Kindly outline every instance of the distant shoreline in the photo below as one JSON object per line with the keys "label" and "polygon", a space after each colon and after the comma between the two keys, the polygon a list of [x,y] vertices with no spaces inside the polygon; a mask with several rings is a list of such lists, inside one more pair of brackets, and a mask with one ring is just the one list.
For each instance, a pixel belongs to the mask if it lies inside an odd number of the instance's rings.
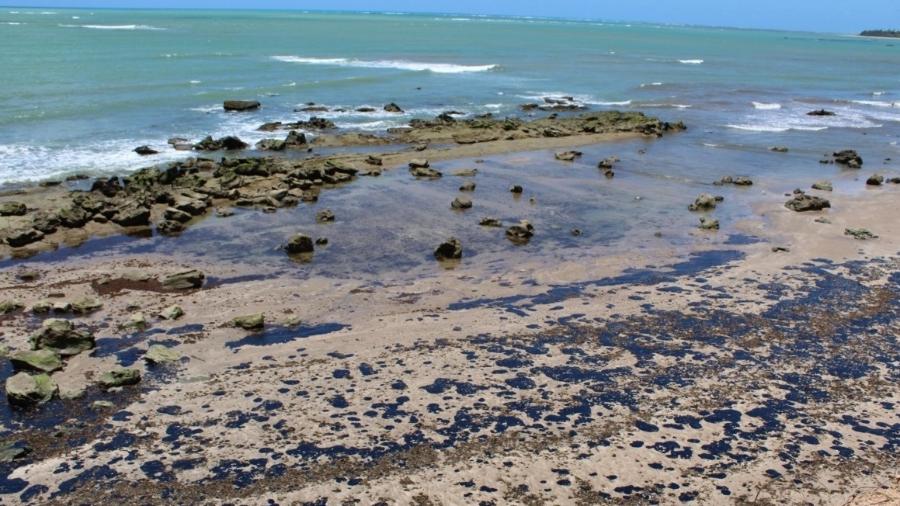
{"label": "distant shoreline", "polygon": [[860,33],[860,36],[868,37],[891,38],[900,38],[900,30],[865,30]]}

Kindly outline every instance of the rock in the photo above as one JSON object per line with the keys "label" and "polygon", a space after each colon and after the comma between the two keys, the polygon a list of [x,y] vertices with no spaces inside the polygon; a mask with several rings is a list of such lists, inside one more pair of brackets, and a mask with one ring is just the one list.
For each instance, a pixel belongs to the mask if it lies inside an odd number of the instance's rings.
{"label": "rock", "polygon": [[135,313],[130,316],[128,321],[125,325],[126,328],[132,328],[136,329],[141,330],[149,326],[146,317],[143,313]]}
{"label": "rock", "polygon": [[255,110],[260,108],[261,106],[260,102],[253,100],[228,100],[224,102],[223,107],[225,111],[234,111],[241,112]]}
{"label": "rock", "polygon": [[141,374],[139,370],[126,368],[118,368],[100,375],[99,382],[102,388],[107,389],[137,384],[141,381]]}
{"label": "rock", "polygon": [[0,463],[9,463],[17,459],[23,458],[32,452],[32,449],[23,441],[11,441],[0,444]]}
{"label": "rock", "polygon": [[335,222],[335,214],[329,209],[325,209],[320,211],[316,215],[316,221],[319,223]]}
{"label": "rock", "polygon": [[48,300],[41,300],[32,305],[31,312],[35,314],[46,314],[50,312],[53,307],[53,303]]}
{"label": "rock", "polygon": [[469,209],[473,206],[472,200],[466,197],[456,197],[451,203],[451,208],[458,210]]}
{"label": "rock", "polygon": [[367,113],[375,112],[376,110],[375,108],[371,107],[360,107],[355,109],[356,112]]}
{"label": "rock", "polygon": [[109,401],[101,400],[97,400],[91,403],[91,409],[99,411],[109,410],[115,408],[115,404]]}
{"label": "rock", "polygon": [[459,177],[475,177],[478,172],[478,168],[471,168],[469,169],[461,169],[454,172],[453,171],[453,175]]}
{"label": "rock", "polygon": [[774,246],[770,249],[773,253],[786,252],[790,252],[790,249],[786,247],[780,246]]}
{"label": "rock", "polygon": [[184,223],[189,221],[193,218],[191,214],[175,208],[171,207],[166,208],[163,215],[165,220],[170,220],[175,221],[180,223]]}
{"label": "rock", "polygon": [[738,186],[749,186],[753,185],[753,181],[749,178],[744,176],[725,176],[713,184],[721,185],[732,184]]}
{"label": "rock", "polygon": [[15,370],[28,370],[49,373],[63,368],[63,363],[60,354],[54,350],[50,349],[42,349],[38,350],[23,351],[16,353],[9,358]]}
{"label": "rock", "polygon": [[460,259],[462,256],[462,246],[460,241],[453,236],[446,241],[440,244],[436,249],[434,253],[435,258],[440,261]]}
{"label": "rock", "polygon": [[193,269],[175,273],[165,277],[160,281],[164,289],[171,290],[188,290],[200,288],[204,282],[205,276],[201,271]]}
{"label": "rock", "polygon": [[160,234],[168,236],[177,235],[185,230],[185,225],[180,222],[172,220],[165,220],[157,224],[157,230]]}
{"label": "rock", "polygon": [[44,238],[44,234],[38,230],[33,228],[27,228],[23,229],[15,230],[7,234],[6,241],[11,247],[22,247],[35,242],[39,241]]}
{"label": "rock", "polygon": [[302,234],[297,234],[292,237],[284,247],[285,251],[289,254],[295,254],[312,253],[314,250],[313,240],[309,236]]}
{"label": "rock", "polygon": [[863,164],[863,160],[859,154],[854,150],[845,150],[833,153],[834,161],[839,164],[847,166],[849,168],[860,168]]}
{"label": "rock", "polygon": [[372,155],[368,155],[365,161],[368,164],[378,166],[382,166],[383,162],[382,158]]}
{"label": "rock", "polygon": [[476,183],[474,182],[469,181],[464,183],[459,187],[459,191],[466,192],[471,192],[475,191],[476,187]]}
{"label": "rock", "polygon": [[72,304],[72,311],[76,314],[84,315],[85,314],[89,314],[97,311],[103,307],[102,302],[97,299],[87,297],[73,303]]}
{"label": "rock", "polygon": [[567,151],[563,152],[559,152],[555,154],[555,159],[561,161],[566,161],[571,162],[582,156],[583,153],[579,151]]}
{"label": "rock", "polygon": [[721,199],[718,199],[714,196],[707,193],[703,193],[696,198],[693,204],[689,205],[689,210],[694,211],[711,210],[716,208],[717,202]]}
{"label": "rock", "polygon": [[42,374],[32,375],[25,372],[21,372],[7,378],[5,386],[7,397],[10,404],[22,406],[31,406],[44,403],[50,401],[58,390],[56,383],[46,374]]}
{"label": "rock", "polygon": [[273,139],[262,139],[256,143],[256,149],[263,151],[283,151],[285,148],[285,143],[283,140]]}
{"label": "rock", "polygon": [[571,229],[570,234],[574,237],[579,237],[583,235],[583,233],[580,229],[576,228],[572,228],[574,229]]}
{"label": "rock", "polygon": [[23,203],[12,201],[0,203],[0,216],[21,216],[27,214],[27,206]]}
{"label": "rock", "polygon": [[889,180],[892,184],[900,184],[900,177],[894,177]]}
{"label": "rock", "polygon": [[72,207],[63,209],[58,212],[57,217],[61,225],[67,228],[79,228],[83,226],[91,219],[91,215],[84,209],[73,205]]}
{"label": "rock", "polygon": [[442,177],[442,173],[434,169],[428,168],[417,167],[415,168],[410,168],[410,174],[417,178],[437,179]]}
{"label": "rock", "polygon": [[233,325],[244,330],[259,330],[264,328],[264,314],[251,314],[253,315],[248,315],[237,317],[232,320]]}
{"label": "rock", "polygon": [[138,205],[134,203],[128,203],[116,209],[116,213],[110,220],[123,227],[144,226],[149,225],[151,212],[149,208]]}
{"label": "rock", "polygon": [[844,234],[858,240],[865,240],[876,239],[879,237],[866,229],[856,229],[846,228]]}
{"label": "rock", "polygon": [[785,203],[785,207],[794,211],[799,212],[816,211],[831,207],[830,203],[828,200],[815,196],[803,194],[799,194]]}
{"label": "rock", "polygon": [[780,153],[785,153],[789,152],[789,148],[788,147],[780,146],[774,146],[769,148],[770,151]]}
{"label": "rock", "polygon": [[92,184],[90,192],[100,193],[105,196],[111,198],[117,195],[123,188],[121,183],[118,177],[114,177],[110,178],[97,178]]}
{"label": "rock", "polygon": [[495,218],[489,217],[485,217],[480,220],[479,225],[487,227],[502,227],[502,222]]}
{"label": "rock", "polygon": [[183,310],[180,306],[176,305],[171,305],[162,310],[159,314],[160,317],[166,320],[176,320],[185,314]]}
{"label": "rock", "polygon": [[866,184],[870,186],[881,186],[884,181],[884,177],[880,175],[876,174],[871,176],[867,179],[867,180]]}
{"label": "rock", "polygon": [[402,108],[395,103],[391,102],[391,103],[385,105],[383,109],[387,112],[396,113],[402,113],[404,112]]}
{"label": "rock", "polygon": [[194,145],[194,149],[201,151],[237,150],[245,149],[248,145],[236,136],[227,136],[216,140],[209,135],[198,143]]}
{"label": "rock", "polygon": [[134,148],[134,152],[142,156],[146,156],[158,154],[158,151],[155,150],[146,145],[145,145]]}
{"label": "rock", "polygon": [[506,231],[506,237],[514,243],[522,244],[527,243],[534,234],[534,228],[527,220],[521,220],[520,223],[508,227]]}
{"label": "rock", "polygon": [[284,147],[290,149],[299,149],[306,148],[308,143],[305,134],[299,132],[295,130],[291,130],[288,134],[283,142]]}
{"label": "rock", "polygon": [[235,214],[233,210],[229,208],[225,208],[219,207],[221,208],[217,208],[215,212],[217,217],[223,218],[232,216]]}
{"label": "rock", "polygon": [[4,315],[12,313],[20,310],[24,308],[24,305],[16,301],[8,300],[0,302],[0,315]]}
{"label": "rock", "polygon": [[320,246],[324,246],[328,244],[329,240],[324,237],[320,237],[315,239],[315,245]]}
{"label": "rock", "polygon": [[837,115],[834,112],[823,109],[817,109],[819,110],[814,110],[807,113],[807,115],[812,116],[833,116]]}
{"label": "rock", "polygon": [[612,156],[600,161],[598,164],[598,168],[603,169],[609,170],[614,167],[615,163],[619,162],[619,158]]}
{"label": "rock", "polygon": [[833,187],[831,182],[826,180],[822,180],[816,182],[811,185],[812,189],[823,191],[829,191],[829,192],[833,191]]}
{"label": "rock", "polygon": [[75,329],[72,321],[52,318],[43,321],[41,328],[29,338],[33,350],[51,349],[63,356],[72,356],[94,348],[95,344],[94,336],[88,331],[80,331]]}
{"label": "rock", "polygon": [[413,159],[408,163],[409,169],[425,168],[429,168],[431,163],[426,159]]}
{"label": "rock", "polygon": [[513,185],[508,189],[511,193],[519,195],[523,193],[524,191],[523,187],[520,185]]}
{"label": "rock", "polygon": [[705,230],[719,230],[720,225],[718,220],[706,217],[700,217],[700,223],[699,228]]}
{"label": "rock", "polygon": [[161,345],[156,344],[150,346],[144,356],[144,360],[154,364],[161,364],[180,361],[181,353],[171,348]]}

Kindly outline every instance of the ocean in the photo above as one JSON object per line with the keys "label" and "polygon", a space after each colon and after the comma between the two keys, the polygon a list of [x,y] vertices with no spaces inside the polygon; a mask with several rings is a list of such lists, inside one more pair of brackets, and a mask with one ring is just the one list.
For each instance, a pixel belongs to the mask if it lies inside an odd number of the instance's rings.
{"label": "ocean", "polygon": [[[36,181],[73,174],[119,174],[154,163],[190,156],[166,146],[167,138],[236,135],[251,143],[267,135],[255,130],[262,122],[296,120],[315,115],[331,119],[343,128],[377,132],[450,109],[469,114],[523,115],[517,106],[547,97],[569,96],[593,109],[637,110],[689,125],[669,168],[675,175],[699,170],[691,160],[713,149],[712,164],[739,161],[748,170],[803,171],[797,164],[781,163],[775,168],[764,154],[770,145],[787,145],[813,156],[849,147],[884,158],[900,154],[900,49],[895,41],[840,35],[547,19],[412,14],[171,10],[51,10],[4,8],[0,10],[0,83],[0,184]],[[226,114],[220,108],[225,99],[256,99],[264,106],[254,114]],[[299,113],[293,110],[310,103],[351,111]],[[162,154],[144,159],[131,150],[146,143]],[[399,103],[405,114],[386,113],[380,108],[387,102]],[[836,116],[808,116],[805,112],[824,107]],[[354,112],[362,106],[372,106],[377,112]]]}

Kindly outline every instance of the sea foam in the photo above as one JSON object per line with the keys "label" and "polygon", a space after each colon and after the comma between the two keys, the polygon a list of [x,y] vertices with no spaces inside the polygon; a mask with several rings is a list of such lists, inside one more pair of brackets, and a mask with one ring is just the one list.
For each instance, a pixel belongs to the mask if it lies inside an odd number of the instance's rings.
{"label": "sea foam", "polygon": [[756,102],[752,102],[755,109],[760,110],[780,110],[782,107],[782,105],[778,103],[768,103]]}
{"label": "sea foam", "polygon": [[678,60],[680,64],[698,65],[703,64],[705,60],[701,59],[681,59],[683,60]]}
{"label": "sea foam", "polygon": [[313,58],[293,56],[272,56],[274,60],[288,63],[363,68],[372,68],[393,69],[415,71],[429,71],[435,73],[444,73],[448,74],[482,72],[488,71],[498,68],[496,64],[484,65],[465,65],[442,63],[416,62],[400,60],[364,60],[341,58]]}
{"label": "sea foam", "polygon": [[167,30],[164,28],[148,25],[140,25],[136,24],[122,25],[98,25],[88,24],[82,25],[64,24],[60,24],[59,27],[72,28],[81,28],[99,30],[116,30],[135,31],[139,30],[156,31],[162,31]]}

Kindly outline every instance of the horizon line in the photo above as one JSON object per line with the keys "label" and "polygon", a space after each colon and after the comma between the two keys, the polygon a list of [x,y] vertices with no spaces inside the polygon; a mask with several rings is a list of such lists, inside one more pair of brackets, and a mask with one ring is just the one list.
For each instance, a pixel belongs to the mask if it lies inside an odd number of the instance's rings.
{"label": "horizon line", "polygon": [[47,6],[28,6],[0,4],[0,8],[76,10],[169,11],[240,11],[299,12],[318,13],[351,14],[418,16],[469,16],[483,18],[529,19],[555,21],[565,21],[583,23],[598,22],[616,24],[660,25],[668,27],[722,29],[795,33],[825,35],[850,36],[860,37],[862,31],[878,30],[891,31],[896,30],[889,28],[867,28],[857,32],[821,32],[797,29],[746,27],[723,25],[709,25],[685,23],[671,23],[659,21],[615,20],[599,18],[578,18],[547,16],[536,16],[505,14],[478,14],[462,12],[428,12],[340,9],[317,9],[250,7],[224,7],[220,8],[198,7],[98,7],[72,6],[61,7]]}

